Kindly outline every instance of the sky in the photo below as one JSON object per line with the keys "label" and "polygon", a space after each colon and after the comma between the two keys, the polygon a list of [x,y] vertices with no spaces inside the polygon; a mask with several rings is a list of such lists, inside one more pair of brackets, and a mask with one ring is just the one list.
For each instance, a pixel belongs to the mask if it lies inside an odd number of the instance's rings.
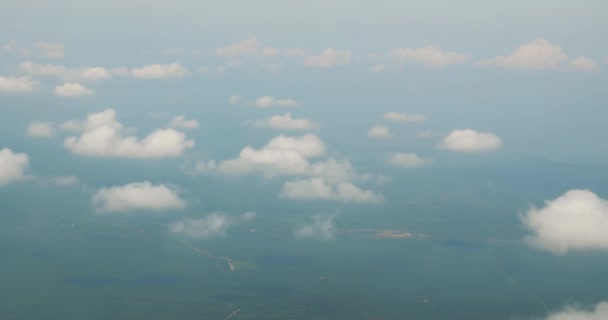
{"label": "sky", "polygon": [[[457,165],[493,164],[531,156],[573,164],[607,164],[608,74],[608,3],[604,1],[399,1],[308,1],[298,3],[274,0],[246,1],[20,1],[6,0],[0,14],[0,188],[17,183],[86,187],[94,214],[110,214],[140,210],[180,210],[196,202],[174,181],[165,181],[173,175],[198,179],[235,179],[251,175],[274,182],[273,196],[291,201],[332,202],[348,205],[379,205],[389,200],[381,190],[391,178],[390,170],[430,170]],[[545,206],[528,210],[522,223],[534,233],[530,245],[560,255],[572,250],[605,250],[608,246],[597,225],[608,225],[608,209],[601,194],[574,188],[546,201]],[[203,220],[176,220],[170,229],[187,236],[223,234],[228,227],[256,217],[245,209],[240,216],[209,215]],[[332,218],[315,217],[313,225],[296,232],[297,236],[333,239]],[[552,222],[557,215],[574,230],[564,233]],[[581,222],[576,216],[581,210],[590,213]],[[606,312],[605,304],[597,304],[597,312]],[[563,312],[584,312],[570,308]]]}

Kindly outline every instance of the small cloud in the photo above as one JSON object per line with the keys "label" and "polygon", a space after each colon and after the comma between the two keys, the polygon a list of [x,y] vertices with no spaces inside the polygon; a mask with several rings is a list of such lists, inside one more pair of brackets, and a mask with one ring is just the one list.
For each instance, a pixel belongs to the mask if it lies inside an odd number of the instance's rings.
{"label": "small cloud", "polygon": [[392,155],[389,159],[389,163],[395,166],[406,168],[417,168],[427,166],[433,163],[432,159],[423,158],[418,155],[414,153],[399,153]]}
{"label": "small cloud", "polygon": [[58,43],[37,42],[35,45],[35,48],[38,53],[39,56],[50,58],[60,58],[64,57],[65,53],[65,49],[63,45]]}
{"label": "small cloud", "polygon": [[311,121],[307,119],[293,119],[290,112],[283,115],[276,115],[266,119],[262,120],[255,121],[254,124],[257,127],[262,127],[278,129],[299,130],[309,130],[313,129],[318,128],[318,125]]}
{"label": "small cloud", "polygon": [[229,103],[233,105],[235,105],[239,103],[240,103],[240,97],[238,95],[234,95],[229,98]]}
{"label": "small cloud", "polygon": [[147,181],[143,181],[120,186],[116,186],[108,188],[102,188],[93,196],[92,201],[97,212],[102,213],[125,212],[136,210],[151,210],[158,211],[184,208],[187,202],[179,197],[178,191],[163,184],[159,184],[155,185]]}
{"label": "small cloud", "polygon": [[55,135],[55,130],[52,124],[53,123],[47,122],[38,121],[34,121],[29,123],[28,128],[27,126],[26,134],[31,137],[42,137],[46,138],[51,137]]}
{"label": "small cloud", "polygon": [[288,181],[284,183],[281,193],[281,197],[296,200],[333,200],[348,203],[378,203],[383,201],[383,197],[371,190],[363,190],[357,186],[350,182],[342,182],[334,183],[328,182],[321,178],[311,178],[309,179],[300,179],[292,181]]}
{"label": "small cloud", "polygon": [[0,76],[0,92],[14,93],[23,92],[28,92],[34,90],[38,82],[33,80],[29,77],[26,76],[22,77],[8,77]]}
{"label": "small cloud", "polygon": [[305,65],[317,67],[326,68],[337,66],[351,66],[351,52],[349,51],[337,50],[329,48],[330,49],[326,49],[316,56],[310,56],[304,61]]}
{"label": "small cloud", "polygon": [[519,46],[512,54],[505,56],[498,56],[493,59],[477,61],[477,65],[487,65],[494,66],[506,69],[548,70],[554,70],[567,60],[567,56],[562,51],[561,47],[550,43],[546,39],[539,38],[529,43]]}
{"label": "small cloud", "polygon": [[568,305],[561,310],[556,312],[552,313],[542,320],[601,320],[608,319],[608,301],[604,301],[599,303],[592,307],[586,307],[578,305]]}
{"label": "small cloud", "polygon": [[468,60],[467,56],[463,54],[452,52],[446,52],[437,47],[431,46],[417,49],[403,48],[395,49],[388,54],[401,62],[414,62],[438,68],[450,65],[463,64]]}
{"label": "small cloud", "polygon": [[371,128],[368,132],[368,136],[376,138],[390,138],[392,135],[387,127],[378,125]]}
{"label": "small cloud", "polygon": [[236,43],[226,47],[217,49],[215,52],[217,56],[223,57],[232,58],[240,56],[254,55],[258,54],[260,46],[263,44],[257,37],[254,37],[249,39]]}
{"label": "small cloud", "polygon": [[166,48],[162,50],[161,54],[164,55],[180,55],[184,53],[185,51],[185,49],[181,48]]}
{"label": "small cloud", "polygon": [[295,238],[304,239],[329,240],[335,239],[335,235],[336,231],[333,222],[333,217],[331,216],[324,218],[320,216],[315,216],[312,224],[303,226],[294,231]]}
{"label": "small cloud", "polygon": [[589,190],[570,190],[558,198],[546,202],[543,208],[530,208],[522,218],[524,225],[535,234],[527,238],[530,244],[541,249],[547,250],[557,254],[564,254],[571,250],[608,250],[608,234],[606,230],[608,223],[608,200],[603,199]]}
{"label": "small cloud", "polygon": [[59,176],[57,177],[53,177],[49,179],[49,183],[56,186],[60,186],[64,187],[77,185],[81,183],[80,182],[79,179],[75,176]]}
{"label": "small cloud", "polygon": [[580,56],[573,60],[572,60],[570,64],[577,70],[582,71],[593,71],[597,70],[598,67],[596,62],[592,60],[586,58],[582,56]]}
{"label": "small cloud", "polygon": [[54,95],[65,97],[74,97],[89,96],[95,94],[94,90],[85,87],[78,83],[68,82],[63,84],[56,87],[53,91]]}
{"label": "small cloud", "polygon": [[405,113],[399,112],[387,112],[383,115],[383,119],[392,121],[403,122],[419,122],[424,121],[428,118],[426,116],[420,115],[414,114],[416,115],[410,115]]}
{"label": "small cloud", "polygon": [[277,99],[271,96],[264,96],[257,99],[254,104],[256,107],[263,108],[267,108],[276,106],[285,107],[294,107],[298,105],[298,104],[295,100],[291,99]]}
{"label": "small cloud", "polygon": [[27,61],[20,64],[19,68],[31,76],[40,77],[53,77],[68,81],[97,81],[111,79],[113,74],[108,69],[101,67],[91,67],[67,68],[63,65],[41,64],[36,64],[30,61]]}
{"label": "small cloud", "polygon": [[199,123],[196,119],[187,120],[184,115],[179,115],[172,119],[169,124],[169,127],[181,129],[195,129],[199,127]]}
{"label": "small cloud", "polygon": [[229,228],[239,223],[246,221],[252,221],[255,217],[255,213],[251,212],[245,212],[242,216],[235,218],[223,213],[215,212],[203,218],[197,219],[181,219],[170,224],[169,229],[171,233],[192,238],[201,238],[205,239],[226,237],[225,236]]}
{"label": "small cloud", "polygon": [[501,139],[495,134],[487,132],[478,132],[474,130],[466,129],[468,130],[455,130],[445,137],[442,143],[440,144],[440,148],[451,151],[458,152],[483,152],[501,149],[503,145]]}
{"label": "small cloud", "polygon": [[370,71],[372,73],[380,73],[384,71],[386,67],[386,65],[384,64],[381,64],[370,67]]}
{"label": "small cloud", "polygon": [[131,75],[135,78],[146,79],[157,79],[178,78],[182,78],[190,73],[189,71],[178,63],[172,63],[166,65],[158,64],[154,64],[137,68],[135,68],[130,71]]}
{"label": "small cloud", "polygon": [[29,156],[24,153],[14,153],[11,149],[5,148],[0,151],[0,186],[3,186],[14,181],[22,180],[26,178],[25,171],[29,166]]}

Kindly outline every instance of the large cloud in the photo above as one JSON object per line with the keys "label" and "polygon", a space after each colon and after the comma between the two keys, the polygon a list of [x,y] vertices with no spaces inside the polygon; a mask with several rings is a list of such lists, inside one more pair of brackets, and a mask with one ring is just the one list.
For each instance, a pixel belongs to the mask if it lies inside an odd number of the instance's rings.
{"label": "large cloud", "polygon": [[492,65],[507,69],[549,70],[556,69],[563,63],[567,61],[567,57],[562,51],[561,47],[550,43],[546,40],[540,38],[528,43],[520,46],[512,53],[506,56],[498,56],[493,59],[479,61],[478,64],[483,65]]}
{"label": "large cloud", "polygon": [[570,64],[577,70],[582,71],[594,71],[598,69],[597,63],[594,61],[589,59],[582,56],[580,56],[573,60],[572,60]]}
{"label": "large cloud", "polygon": [[254,125],[258,127],[263,127],[279,129],[298,130],[307,130],[314,129],[318,127],[318,125],[311,121],[307,119],[293,119],[291,113],[287,113],[284,115],[276,115],[266,119],[262,120],[255,121]]}
{"label": "large cloud", "polygon": [[310,56],[306,59],[304,63],[309,66],[312,66],[325,68],[337,66],[351,66],[351,52],[347,51],[333,49],[329,48],[324,50],[318,55],[314,56]]}
{"label": "large cloud", "polygon": [[604,320],[608,319],[608,301],[603,301],[591,308],[587,308],[575,305],[570,305],[557,312],[551,314],[543,320]]}
{"label": "large cloud", "polygon": [[226,214],[218,212],[209,215],[203,218],[197,219],[181,219],[170,224],[169,229],[172,233],[192,238],[209,238],[224,237],[228,229],[233,226],[244,221],[252,220],[256,214],[252,212],[248,212],[236,218]]}
{"label": "large cloud", "polygon": [[389,54],[400,61],[405,62],[414,62],[438,68],[449,65],[462,64],[467,61],[467,56],[463,54],[451,52],[443,52],[440,48],[432,46],[417,49],[403,48],[399,48],[392,51]]}
{"label": "large cloud", "polygon": [[89,96],[95,94],[94,90],[87,88],[82,85],[78,83],[71,82],[67,82],[63,84],[56,87],[53,91],[54,94],[58,96],[68,97],[72,97]]}
{"label": "large cloud", "polygon": [[417,168],[426,166],[432,164],[433,160],[431,159],[423,158],[418,155],[414,153],[396,153],[389,158],[389,163],[395,166],[406,168]]}
{"label": "large cloud", "polygon": [[29,77],[25,76],[26,77],[8,77],[0,76],[0,92],[27,92],[31,91],[35,88],[38,83],[37,81],[33,80]]}
{"label": "large cloud", "polygon": [[502,148],[502,140],[496,135],[489,132],[478,132],[474,130],[467,129],[465,130],[455,130],[445,137],[440,147],[447,150],[457,152],[484,152],[493,151]]}
{"label": "large cloud", "polygon": [[20,180],[26,177],[24,171],[25,171],[29,165],[29,155],[22,153],[14,153],[11,149],[5,148],[0,151],[0,187],[14,181]]}
{"label": "large cloud", "polygon": [[295,230],[294,234],[297,238],[304,239],[329,240],[333,240],[335,237],[335,228],[333,224],[333,217],[331,216],[324,218],[320,216],[315,216],[312,224],[303,226]]}
{"label": "large cloud", "polygon": [[524,225],[535,234],[528,238],[531,244],[539,248],[559,254],[563,254],[571,250],[587,250],[591,249],[608,250],[608,204],[608,200],[602,199],[589,190],[570,190],[558,198],[547,202],[543,208],[530,208],[522,218]]}
{"label": "large cloud", "polygon": [[182,208],[186,206],[186,201],[180,198],[178,191],[163,184],[159,184],[155,185],[147,181],[143,181],[120,186],[116,186],[108,188],[102,188],[93,196],[92,201],[96,211],[101,213],[124,212],[136,210],[153,210],[157,211]]}
{"label": "large cloud", "polygon": [[64,146],[74,153],[87,156],[106,157],[139,158],[161,158],[181,156],[185,151],[192,148],[195,143],[193,139],[188,139],[184,133],[171,129],[157,129],[142,139],[128,134],[128,130],[116,120],[116,112],[112,109],[108,109],[102,112],[89,115],[85,121],[71,120],[63,124],[62,128],[71,130],[78,129],[82,131],[79,136],[70,136],[64,140]]}

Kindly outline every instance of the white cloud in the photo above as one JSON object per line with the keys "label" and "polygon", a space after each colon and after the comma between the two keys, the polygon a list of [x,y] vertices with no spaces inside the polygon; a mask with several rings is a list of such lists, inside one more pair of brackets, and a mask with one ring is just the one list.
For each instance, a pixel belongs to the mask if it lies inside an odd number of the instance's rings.
{"label": "white cloud", "polygon": [[257,99],[254,104],[256,107],[263,108],[267,108],[276,106],[285,107],[294,107],[298,105],[296,101],[292,99],[277,99],[271,96],[264,96]]}
{"label": "white cloud", "polygon": [[257,54],[262,43],[257,37],[255,37],[231,45],[226,47],[217,49],[215,53],[219,56],[224,57],[232,58],[240,56],[253,55]]}
{"label": "white cloud", "polygon": [[544,320],[603,320],[608,319],[608,301],[604,301],[597,304],[591,308],[587,308],[576,305],[569,305],[557,312],[555,312],[546,317]]}
{"label": "white cloud", "polygon": [[170,121],[169,126],[173,128],[188,129],[195,129],[199,127],[199,123],[197,120],[193,119],[187,120],[184,115],[179,115],[174,118]]}
{"label": "white cloud", "polygon": [[166,55],[180,55],[184,53],[185,51],[185,49],[181,48],[166,48],[162,50],[161,54]]}
{"label": "white cloud", "polygon": [[310,225],[303,226],[295,230],[294,234],[297,238],[304,239],[330,240],[334,240],[336,231],[333,222],[333,217],[331,216],[324,219],[320,216],[315,216],[312,224]]}
{"label": "white cloud", "polygon": [[297,200],[335,200],[347,203],[378,203],[384,200],[382,196],[370,190],[363,190],[357,186],[350,182],[346,182],[330,183],[321,178],[312,178],[308,179],[300,179],[293,181],[288,181],[284,183],[281,193],[281,197]]}
{"label": "white cloud", "polygon": [[405,113],[399,112],[386,112],[382,117],[386,120],[402,122],[418,122],[423,121],[427,119],[427,117],[423,115],[416,115],[418,114],[410,115]]}
{"label": "white cloud", "polygon": [[608,201],[599,197],[594,193],[588,190],[570,190],[558,198],[546,202],[544,208],[530,208],[522,218],[526,227],[535,234],[528,238],[531,244],[539,248],[559,254],[563,254],[571,250],[586,250],[591,249],[608,250],[608,205]]}
{"label": "white cloud", "polygon": [[262,120],[255,121],[254,125],[258,127],[263,127],[279,129],[300,130],[307,130],[314,129],[318,127],[315,123],[307,119],[293,119],[290,112],[283,115],[276,115],[266,119]]}
{"label": "white cloud", "polygon": [[439,148],[457,152],[480,152],[493,151],[502,148],[503,145],[501,139],[495,134],[488,132],[478,132],[474,130],[467,129],[465,130],[455,130],[445,137]]}
{"label": "white cloud", "polygon": [[183,152],[194,147],[194,140],[188,139],[184,133],[171,129],[158,129],[149,134],[141,140],[128,134],[128,130],[116,120],[116,112],[112,109],[108,109],[102,112],[88,115],[86,121],[71,120],[61,125],[62,129],[82,131],[80,135],[67,137],[64,141],[64,146],[75,154],[100,157],[145,158],[160,158],[181,156]]}
{"label": "white cloud", "polygon": [[156,79],[177,78],[181,78],[190,73],[189,71],[178,63],[173,63],[164,65],[160,64],[154,64],[145,66],[138,68],[134,68],[130,71],[131,75],[135,78],[146,79]]}
{"label": "white cloud", "polygon": [[378,64],[380,65],[375,65],[370,68],[370,72],[373,73],[379,73],[384,71],[386,67],[386,65],[382,64]]}
{"label": "white cloud", "polygon": [[29,156],[24,153],[14,153],[11,149],[5,148],[0,151],[0,187],[14,181],[21,180],[25,178],[25,171],[29,165]]}
{"label": "white cloud", "polygon": [[57,177],[53,177],[49,179],[49,182],[54,185],[59,186],[64,186],[64,187],[77,185],[81,183],[80,182],[79,179],[75,176],[59,176]]}
{"label": "white cloud", "polygon": [[51,137],[55,135],[55,130],[50,122],[34,121],[33,121],[29,123],[29,124],[26,131],[26,134],[31,137]]}
{"label": "white cloud", "polygon": [[0,92],[26,92],[31,91],[37,86],[38,82],[33,80],[29,77],[25,76],[26,77],[8,77],[0,76]]}
{"label": "white cloud", "polygon": [[547,40],[539,38],[529,43],[519,46],[512,54],[505,56],[499,56],[493,59],[479,61],[477,64],[482,65],[492,65],[507,69],[549,70],[556,69],[567,60],[567,56],[562,51],[560,46],[550,44]]}
{"label": "white cloud", "polygon": [[418,155],[414,153],[398,153],[393,155],[389,159],[389,163],[395,166],[406,168],[416,168],[423,167],[429,165],[433,163],[432,159],[423,158]]}
{"label": "white cloud", "polygon": [[598,67],[596,62],[592,60],[586,58],[582,56],[580,56],[573,60],[572,60],[570,64],[576,69],[582,71],[593,71],[597,70]]}
{"label": "white cloud", "polygon": [[251,212],[247,212],[238,218],[235,218],[223,213],[215,212],[203,218],[197,219],[181,219],[170,224],[169,229],[171,233],[193,238],[202,238],[206,239],[210,238],[225,237],[226,233],[230,227],[241,222],[251,220],[255,218],[255,213]]}
{"label": "white cloud", "polygon": [[229,98],[229,103],[233,105],[235,105],[239,103],[240,103],[240,97],[238,95],[234,95]]}
{"label": "white cloud", "polygon": [[377,125],[372,128],[368,131],[368,135],[375,138],[390,138],[392,135],[387,127]]}
{"label": "white cloud", "polygon": [[89,96],[95,94],[94,90],[85,87],[78,83],[67,82],[54,88],[53,93],[58,96],[67,97],[74,97]]}
{"label": "white cloud", "polygon": [[60,58],[64,57],[65,53],[65,49],[63,45],[58,43],[53,43],[39,42],[35,44],[35,49],[37,50],[38,54],[38,55],[49,58]]}
{"label": "white cloud", "polygon": [[443,67],[448,65],[461,64],[465,63],[467,60],[467,56],[463,54],[451,52],[443,52],[440,48],[432,46],[417,49],[401,48],[396,49],[390,52],[389,55],[403,62],[415,62],[438,68]]}
{"label": "white cloud", "polygon": [[90,67],[68,68],[62,65],[42,64],[36,64],[30,61],[27,61],[20,64],[19,68],[31,76],[42,77],[53,77],[68,81],[95,81],[111,79],[113,74],[108,69],[101,67]]}
{"label": "white cloud", "polygon": [[124,185],[101,189],[93,196],[92,201],[96,211],[101,213],[120,212],[124,212],[136,210],[152,210],[156,211],[182,208],[186,206],[186,201],[179,197],[178,191],[163,184],[159,184],[155,185],[147,181],[143,181]]}
{"label": "white cloud", "polygon": [[325,68],[336,66],[351,66],[351,55],[350,51],[337,50],[329,48],[322,51],[319,55],[315,56],[310,56],[303,62],[309,66],[313,66]]}

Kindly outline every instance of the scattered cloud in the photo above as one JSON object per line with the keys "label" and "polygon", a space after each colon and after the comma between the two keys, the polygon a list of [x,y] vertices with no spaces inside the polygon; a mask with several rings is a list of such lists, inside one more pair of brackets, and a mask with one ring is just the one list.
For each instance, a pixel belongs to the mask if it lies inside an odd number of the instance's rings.
{"label": "scattered cloud", "polygon": [[229,98],[229,103],[233,105],[235,105],[239,103],[240,103],[240,97],[238,95],[234,95]]}
{"label": "scattered cloud", "polygon": [[65,53],[65,48],[62,44],[56,43],[38,42],[35,44],[35,48],[38,53],[38,55],[43,57],[50,58],[60,58],[64,57]]}
{"label": "scattered cloud", "polygon": [[138,68],[134,68],[130,71],[131,75],[135,78],[144,79],[158,79],[177,78],[181,78],[191,73],[185,68],[178,63],[173,63],[164,65],[162,64],[154,64]]}
{"label": "scattered cloud", "polygon": [[8,77],[0,76],[0,92],[28,92],[33,90],[39,82],[32,80],[29,76],[19,77]]}
{"label": "scattered cloud", "polygon": [[41,77],[53,77],[68,81],[95,81],[111,79],[112,75],[111,71],[102,67],[90,67],[68,68],[62,65],[42,64],[36,64],[30,61],[27,61],[20,64],[19,68],[30,76]]}
{"label": "scattered cloud", "polygon": [[401,62],[412,62],[426,65],[438,68],[450,65],[463,64],[468,60],[467,56],[463,54],[452,52],[443,52],[440,48],[432,46],[417,49],[403,48],[398,48],[390,52],[389,55]]}
{"label": "scattered cloud", "polygon": [[553,313],[547,316],[544,320],[601,320],[608,319],[608,301],[604,301],[599,303],[594,306],[589,308],[578,305],[569,305],[565,307],[561,310]]}
{"label": "scattered cloud", "polygon": [[411,115],[401,112],[387,112],[383,115],[383,119],[392,121],[403,122],[419,122],[424,121],[428,118],[426,116],[417,114]]}
{"label": "scattered cloud", "polygon": [[172,119],[169,124],[169,127],[181,129],[194,129],[199,128],[199,123],[198,121],[194,119],[190,119],[190,120],[186,119],[184,115],[179,115]]}
{"label": "scattered cloud", "polygon": [[440,148],[451,151],[458,152],[484,152],[497,150],[502,148],[503,145],[501,139],[495,134],[488,132],[478,132],[474,130],[467,129],[465,130],[455,130],[445,137],[443,141],[440,145]]}
{"label": "scattered cloud", "polygon": [[95,94],[94,90],[85,87],[78,83],[71,82],[67,82],[54,88],[53,93],[58,96],[67,97],[74,97],[89,96]]}
{"label": "scattered cloud", "polygon": [[519,46],[512,54],[505,56],[498,56],[493,59],[479,61],[477,64],[482,65],[491,65],[506,69],[550,70],[554,70],[567,60],[567,56],[562,51],[561,47],[550,43],[547,40],[539,38],[529,43]]}
{"label": "scattered cloud", "polygon": [[580,56],[573,60],[572,60],[570,64],[577,70],[582,71],[593,71],[597,70],[598,66],[596,62],[592,60],[586,58],[582,56]]}
{"label": "scattered cloud", "polygon": [[95,194],[92,199],[93,204],[97,212],[102,213],[125,212],[136,210],[152,210],[157,211],[182,208],[186,206],[186,201],[180,198],[178,191],[163,184],[153,184],[147,181],[126,184],[122,186],[117,186],[99,189]]}
{"label": "scattered cloud", "polygon": [[571,250],[588,250],[593,249],[608,250],[608,235],[606,231],[608,227],[608,200],[602,199],[594,193],[588,190],[570,190],[558,198],[546,202],[543,208],[530,208],[522,218],[524,225],[535,234],[527,239],[533,246],[559,254],[564,254]]}
{"label": "scattered cloud", "polygon": [[370,68],[370,72],[373,73],[379,73],[384,71],[386,67],[386,65],[384,64],[377,64],[379,65],[375,65]]}
{"label": "scattered cloud", "polygon": [[225,237],[226,233],[230,227],[242,222],[251,220],[255,218],[255,213],[251,212],[247,212],[236,218],[226,214],[218,212],[215,212],[203,218],[197,219],[181,219],[170,224],[169,231],[175,234],[192,238],[200,238],[207,239],[212,238]]}
{"label": "scattered cloud", "polygon": [[312,224],[303,226],[295,230],[294,234],[296,238],[303,239],[331,240],[334,240],[336,231],[333,222],[333,216],[331,216],[324,218],[318,215],[314,217]]}
{"label": "scattered cloud", "polygon": [[281,193],[281,197],[296,200],[335,200],[347,203],[378,203],[384,200],[380,194],[370,190],[363,190],[357,186],[350,182],[329,183],[321,178],[311,178],[309,179],[300,179],[292,181],[288,181],[284,183]]}
{"label": "scattered cloud", "polygon": [[254,125],[258,127],[262,127],[279,129],[298,130],[309,130],[313,129],[318,128],[318,125],[311,121],[307,119],[293,119],[290,112],[283,115],[276,115],[266,119],[255,121]]}
{"label": "scattered cloud", "polygon": [[262,43],[257,37],[255,37],[233,44],[223,48],[216,49],[216,55],[222,57],[232,58],[240,56],[253,55],[257,54]]}
{"label": "scattered cloud", "polygon": [[24,171],[28,168],[29,164],[29,156],[24,153],[14,153],[11,149],[5,148],[0,151],[0,186],[3,186],[14,181],[22,180],[26,177]]}
{"label": "scattered cloud", "polygon": [[304,60],[305,65],[325,68],[337,66],[351,66],[351,52],[349,51],[337,50],[329,48],[324,50],[318,55],[314,56],[310,56]]}
{"label": "scattered cloud", "polygon": [[30,122],[26,130],[26,132],[27,136],[34,137],[42,137],[46,138],[51,137],[55,135],[55,130],[52,124],[53,123],[47,122],[37,121],[33,121],[31,122]]}
{"label": "scattered cloud", "polygon": [[389,158],[389,163],[395,166],[406,168],[417,168],[427,166],[433,163],[433,159],[423,158],[418,155],[414,153],[396,153]]}
{"label": "scattered cloud", "polygon": [[384,126],[380,126],[378,125],[371,128],[368,132],[368,136],[376,138],[390,138],[392,135],[388,128]]}
{"label": "scattered cloud", "polygon": [[291,99],[277,99],[271,96],[265,96],[258,98],[254,103],[255,106],[261,108],[266,108],[278,106],[281,107],[294,107],[298,105],[298,104],[295,100]]}
{"label": "scattered cloud", "polygon": [[82,121],[76,120],[71,120],[62,124],[61,129],[80,132],[80,136],[69,136],[64,141],[64,146],[74,153],[87,156],[102,157],[139,158],[141,159],[175,157],[181,156],[185,151],[194,147],[195,143],[193,139],[188,139],[184,133],[171,129],[157,129],[142,139],[132,136],[124,126],[116,120],[116,112],[112,109],[108,109],[99,113],[89,114],[86,120]]}

